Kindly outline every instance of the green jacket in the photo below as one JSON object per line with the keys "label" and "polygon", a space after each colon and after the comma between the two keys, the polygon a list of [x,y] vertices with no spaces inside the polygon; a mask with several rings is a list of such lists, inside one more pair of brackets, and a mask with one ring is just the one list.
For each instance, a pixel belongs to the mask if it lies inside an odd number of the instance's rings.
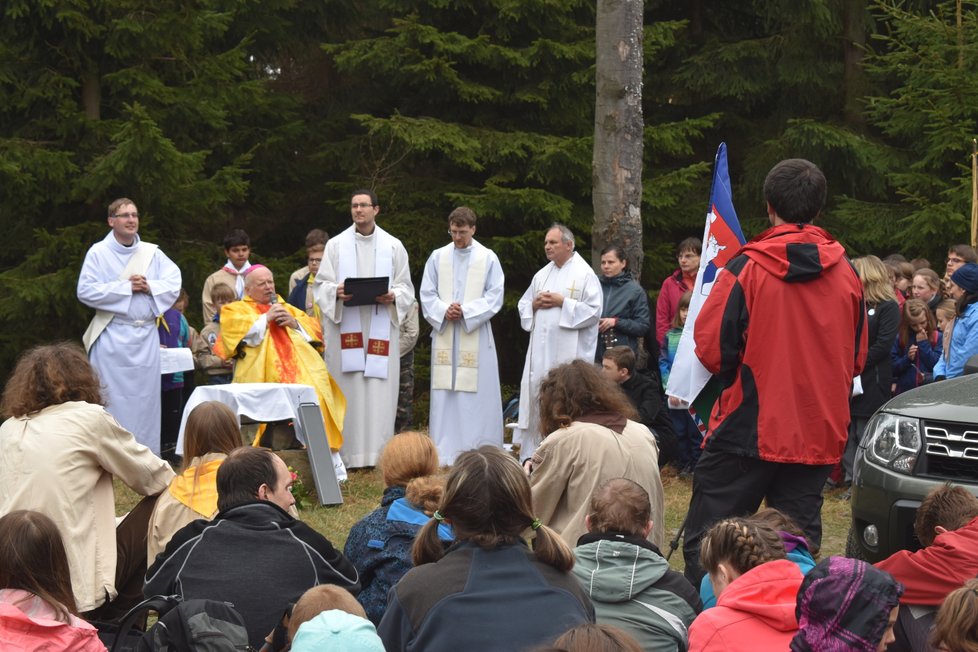
{"label": "green jacket", "polygon": [[687,648],[687,629],[702,608],[700,597],[683,575],[669,569],[668,563],[653,544],[640,537],[611,533],[589,533],[581,537],[575,550],[576,562],[572,572],[581,582],[594,604],[597,622],[621,628],[636,638],[643,650],[661,652],[685,652]]}

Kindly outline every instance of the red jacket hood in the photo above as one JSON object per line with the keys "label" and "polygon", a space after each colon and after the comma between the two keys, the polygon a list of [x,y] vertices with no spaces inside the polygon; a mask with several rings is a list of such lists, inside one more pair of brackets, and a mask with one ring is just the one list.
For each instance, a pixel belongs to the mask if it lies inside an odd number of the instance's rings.
{"label": "red jacket hood", "polygon": [[785,632],[795,631],[798,627],[798,622],[795,614],[796,598],[803,576],[796,563],[786,560],[777,560],[762,564],[737,578],[724,589],[717,601],[717,607],[723,607],[748,614],[775,630]]}
{"label": "red jacket hood", "polygon": [[771,228],[763,232],[745,245],[740,251],[762,267],[769,273],[788,282],[804,282],[819,277],[826,270],[846,260],[845,250],[825,229],[809,224],[783,224]]}

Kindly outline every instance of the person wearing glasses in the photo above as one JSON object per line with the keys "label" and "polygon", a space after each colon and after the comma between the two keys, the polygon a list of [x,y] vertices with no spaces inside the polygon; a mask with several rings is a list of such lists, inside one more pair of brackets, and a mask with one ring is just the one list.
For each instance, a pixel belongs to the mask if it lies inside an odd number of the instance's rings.
{"label": "person wearing glasses", "polygon": [[307,257],[307,265],[300,268],[293,272],[289,279],[289,286],[288,303],[306,312],[307,315],[315,317],[315,303],[313,289],[313,280],[317,274],[323,258],[326,244],[329,239],[328,233],[320,228],[310,230],[305,239],[305,246]]}
{"label": "person wearing glasses", "polygon": [[106,409],[127,430],[158,456],[160,452],[161,407],[160,349],[156,319],[176,303],[183,279],[180,270],[156,245],[141,241],[138,234],[139,214],[133,200],[121,198],[109,204],[107,221],[111,230],[102,241],[95,243],[86,254],[77,285],[77,297],[84,304],[97,311],[83,338],[86,350],[105,387]]}
{"label": "person wearing glasses", "polygon": [[450,465],[461,452],[484,445],[503,446],[503,418],[496,349],[490,321],[502,309],[504,294],[504,274],[496,254],[475,240],[477,216],[472,209],[463,206],[454,209],[448,216],[450,244],[435,250],[427,260],[420,291],[420,298],[424,316],[432,327],[430,430],[442,463]]}
{"label": "person wearing glasses", "polygon": [[[950,278],[958,268],[967,263],[978,263],[978,252],[972,247],[966,244],[956,244],[949,247],[946,265],[946,272],[943,280],[946,289],[948,287]],[[946,296],[950,296],[948,292],[944,291]]]}
{"label": "person wearing glasses", "polygon": [[[399,326],[408,317],[415,299],[415,292],[408,265],[408,254],[401,241],[377,225],[376,220],[380,207],[375,194],[368,190],[355,190],[351,198],[352,225],[327,242],[324,258],[314,281],[314,295],[320,312],[326,344],[325,361],[347,399],[346,419],[343,428],[342,458],[348,468],[375,466],[381,448],[393,434],[400,381]],[[350,279],[386,277],[387,292],[374,297],[364,305],[346,305],[353,297],[344,287]]]}

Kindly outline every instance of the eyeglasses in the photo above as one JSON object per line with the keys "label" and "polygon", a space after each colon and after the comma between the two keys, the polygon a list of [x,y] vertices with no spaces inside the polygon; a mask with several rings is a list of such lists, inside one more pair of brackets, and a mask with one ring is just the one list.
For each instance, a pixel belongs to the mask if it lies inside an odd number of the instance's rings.
{"label": "eyeglasses", "polygon": [[308,258],[307,261],[310,264],[320,264],[322,260],[321,256],[320,258]]}
{"label": "eyeglasses", "polygon": [[352,203],[351,206],[352,209],[363,208],[369,208],[374,206],[373,204],[369,203]]}
{"label": "eyeglasses", "polygon": [[119,213],[112,216],[114,218],[131,218],[138,219],[140,215],[136,212],[130,212],[126,213]]}
{"label": "eyeglasses", "polygon": [[448,230],[448,234],[453,238],[465,236],[470,234],[469,228],[464,230]]}
{"label": "eyeglasses", "polygon": [[957,264],[961,264],[965,263],[964,259],[957,257],[950,257],[947,259],[947,263]]}

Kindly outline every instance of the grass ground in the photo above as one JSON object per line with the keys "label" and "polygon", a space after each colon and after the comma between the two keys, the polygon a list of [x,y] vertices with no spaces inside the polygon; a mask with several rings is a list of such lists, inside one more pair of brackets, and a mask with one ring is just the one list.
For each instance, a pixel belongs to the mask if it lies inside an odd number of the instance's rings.
{"label": "grass ground", "polygon": [[[324,507],[317,504],[301,511],[300,516],[305,522],[328,538],[337,548],[342,549],[349,531],[356,522],[379,505],[384,486],[379,470],[351,470],[349,479],[343,487],[344,505]],[[850,512],[848,501],[840,500],[841,490],[827,494],[822,512],[823,526],[822,556],[844,554],[846,536],[849,528]],[[662,478],[665,494],[665,523],[667,536],[672,538],[682,523],[688,507],[691,490],[691,480],[679,478],[672,469],[665,469]],[[126,513],[136,502],[137,496],[126,487],[117,481],[115,485],[117,510],[118,515]],[[678,551],[670,557],[670,565],[677,570],[683,570],[682,552]]]}

